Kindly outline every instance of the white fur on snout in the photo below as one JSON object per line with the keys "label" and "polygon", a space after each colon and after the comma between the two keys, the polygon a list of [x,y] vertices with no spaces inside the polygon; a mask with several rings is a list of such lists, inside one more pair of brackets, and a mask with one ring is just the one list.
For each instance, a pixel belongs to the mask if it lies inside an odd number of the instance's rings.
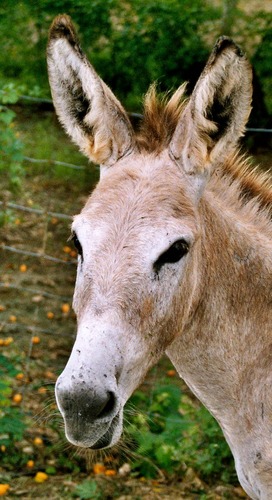
{"label": "white fur on snout", "polygon": [[[116,339],[116,333],[110,324],[102,321],[93,321],[89,318],[79,325],[78,334],[67,365],[58,379],[56,385],[56,399],[64,420],[67,439],[74,444],[85,447],[91,447],[107,433],[111,434],[111,446],[119,440],[122,430],[122,410],[123,406],[117,384],[117,377],[122,368],[123,359],[118,348],[118,339]],[[93,417],[93,405],[95,400],[106,398],[111,392],[114,398],[113,408],[104,416]],[[63,394],[69,399],[70,415],[63,408],[62,404]],[[79,429],[80,438],[75,439],[73,433]],[[71,424],[74,428],[76,422],[78,429],[72,429]],[[84,408],[80,408],[81,401]]]}
{"label": "white fur on snout", "polygon": [[60,377],[62,381],[70,387],[74,385],[80,385],[84,382],[90,387],[105,387],[110,391],[116,391],[117,385],[116,377],[120,370],[123,362],[122,358],[121,351],[118,347],[119,341],[119,332],[114,331],[111,325],[99,320],[95,321],[88,320],[80,323],[78,330],[77,337],[67,364]]}

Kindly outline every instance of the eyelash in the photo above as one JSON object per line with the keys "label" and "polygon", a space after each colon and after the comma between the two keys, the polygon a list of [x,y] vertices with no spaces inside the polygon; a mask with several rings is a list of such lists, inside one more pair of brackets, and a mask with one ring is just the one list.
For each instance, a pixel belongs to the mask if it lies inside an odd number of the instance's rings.
{"label": "eyelash", "polygon": [[78,253],[78,255],[80,255],[83,260],[83,252],[81,244],[76,234],[77,233],[73,233],[71,237],[71,239],[73,242],[76,249]]}
{"label": "eyelash", "polygon": [[159,272],[161,268],[162,268],[164,264],[173,264],[177,262],[183,258],[188,252],[189,250],[189,246],[188,242],[183,239],[179,240],[178,240],[171,245],[165,252],[163,252],[154,264],[154,271]]}

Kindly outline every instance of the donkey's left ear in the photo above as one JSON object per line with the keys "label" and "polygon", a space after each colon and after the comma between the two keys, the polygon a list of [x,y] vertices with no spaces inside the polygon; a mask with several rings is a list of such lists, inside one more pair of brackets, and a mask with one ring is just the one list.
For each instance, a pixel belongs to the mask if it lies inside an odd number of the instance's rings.
{"label": "donkey's left ear", "polygon": [[95,71],[80,48],[74,28],[69,16],[59,15],[54,21],[51,27],[48,45],[47,56],[49,77],[54,105],[59,118],[66,130],[73,140],[88,157],[93,162],[107,166],[111,166],[120,158],[128,154],[134,147],[134,134],[128,118],[121,104]]}
{"label": "donkey's left ear", "polygon": [[239,47],[229,38],[221,37],[217,42],[207,63],[196,85],[186,108],[177,126],[170,144],[170,153],[186,173],[198,177],[198,182],[208,176],[215,166],[220,166],[235,150],[240,137],[244,134],[246,124],[251,110],[252,88],[252,71],[249,63]]}

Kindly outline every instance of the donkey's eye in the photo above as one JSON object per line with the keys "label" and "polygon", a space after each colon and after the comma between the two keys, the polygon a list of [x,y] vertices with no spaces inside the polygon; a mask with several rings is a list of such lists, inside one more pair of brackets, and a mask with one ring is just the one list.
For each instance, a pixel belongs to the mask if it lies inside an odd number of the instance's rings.
{"label": "donkey's eye", "polygon": [[164,264],[170,264],[178,262],[179,260],[187,254],[189,250],[189,246],[188,242],[183,239],[181,239],[172,244],[169,249],[164,252],[157,260],[154,264],[154,269],[157,273],[158,272]]}
{"label": "donkey's eye", "polygon": [[74,232],[71,238],[77,251],[79,255],[83,258],[83,252],[81,244],[79,241],[77,236]]}

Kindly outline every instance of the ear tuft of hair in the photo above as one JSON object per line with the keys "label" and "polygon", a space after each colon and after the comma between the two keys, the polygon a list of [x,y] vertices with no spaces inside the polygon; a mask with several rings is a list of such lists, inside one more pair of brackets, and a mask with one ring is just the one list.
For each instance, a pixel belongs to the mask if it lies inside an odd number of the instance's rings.
{"label": "ear tuft of hair", "polygon": [[62,15],[57,16],[54,20],[51,26],[49,34],[49,40],[61,38],[66,38],[73,45],[78,42],[78,38],[70,17],[66,14],[62,14]]}
{"label": "ear tuft of hair", "polygon": [[225,50],[230,48],[231,50],[235,52],[238,57],[245,57],[245,55],[241,48],[230,38],[226,36],[222,36],[217,39],[210,57],[210,63],[213,57],[215,58],[221,53]]}

